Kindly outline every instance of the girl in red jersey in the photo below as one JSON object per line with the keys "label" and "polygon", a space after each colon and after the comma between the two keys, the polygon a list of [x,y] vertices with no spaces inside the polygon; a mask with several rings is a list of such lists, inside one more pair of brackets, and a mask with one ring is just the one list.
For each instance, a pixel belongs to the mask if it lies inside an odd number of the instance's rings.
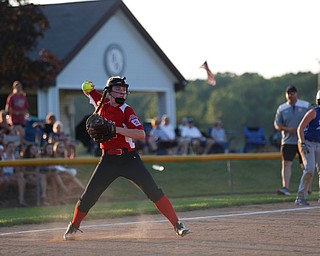
{"label": "girl in red jersey", "polygon": [[[79,231],[80,223],[110,184],[119,177],[123,177],[128,179],[137,185],[155,205],[160,212],[168,219],[173,226],[176,234],[182,237],[190,232],[178,218],[169,199],[157,185],[149,172],[144,165],[139,155],[135,149],[135,144],[133,140],[145,140],[145,135],[144,128],[139,119],[132,108],[125,103],[128,92],[128,85],[124,78],[116,77],[112,77],[108,79],[105,90],[108,90],[108,97],[102,102],[102,106],[99,112],[101,116],[115,123],[117,136],[106,142],[100,143],[100,147],[102,151],[102,156],[93,173],[89,181],[85,190],[76,204],[73,218],[63,236],[64,240],[71,240],[75,239],[75,233]],[[90,98],[90,102],[96,106],[101,99],[101,93],[94,89],[94,85],[90,82],[91,88],[82,88],[85,94]]]}

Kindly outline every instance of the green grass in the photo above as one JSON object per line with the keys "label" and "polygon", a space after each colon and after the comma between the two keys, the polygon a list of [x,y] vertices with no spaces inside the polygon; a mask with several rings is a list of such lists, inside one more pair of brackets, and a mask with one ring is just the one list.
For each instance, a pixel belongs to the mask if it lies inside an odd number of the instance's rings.
{"label": "green grass", "polygon": [[[221,161],[169,163],[163,163],[166,169],[162,172],[154,171],[151,167],[152,163],[145,163],[158,184],[169,197],[177,211],[187,211],[201,209],[217,208],[249,204],[256,204],[273,203],[289,201],[293,202],[295,197],[301,175],[298,163],[294,161],[290,189],[292,193],[291,197],[277,196],[276,191],[280,186],[280,160],[252,160],[242,161],[231,161],[232,178],[233,183],[231,188],[230,184],[226,161]],[[122,216],[158,213],[152,202],[146,199],[145,195],[127,180],[120,178],[109,187],[98,202],[91,210],[86,219],[107,218],[113,218]],[[46,223],[56,221],[69,221],[72,217],[75,201],[68,205],[9,209],[0,210],[0,227],[25,224]],[[93,164],[74,166],[78,171],[78,177],[86,184],[94,168]],[[313,190],[317,191],[317,174],[313,183]],[[309,200],[317,200],[317,194],[315,191]]]}

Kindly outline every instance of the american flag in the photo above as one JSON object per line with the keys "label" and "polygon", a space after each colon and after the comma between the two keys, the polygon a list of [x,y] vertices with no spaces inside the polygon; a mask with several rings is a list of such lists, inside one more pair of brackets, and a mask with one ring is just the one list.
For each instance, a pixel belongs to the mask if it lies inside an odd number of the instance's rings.
{"label": "american flag", "polygon": [[209,84],[213,86],[217,85],[216,84],[216,81],[214,75],[209,68],[208,63],[207,65],[207,61],[206,61],[199,67],[205,69],[207,73],[208,78],[207,79]]}

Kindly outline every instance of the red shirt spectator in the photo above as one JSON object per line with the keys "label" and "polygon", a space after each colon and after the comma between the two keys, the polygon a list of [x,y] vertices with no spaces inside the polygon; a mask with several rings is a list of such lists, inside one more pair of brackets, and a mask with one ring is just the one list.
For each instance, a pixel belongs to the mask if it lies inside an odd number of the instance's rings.
{"label": "red shirt spectator", "polygon": [[25,94],[22,89],[22,85],[19,81],[15,81],[13,84],[13,90],[11,94],[7,97],[6,106],[6,110],[9,115],[10,116],[9,121],[11,125],[20,125],[24,127],[25,125],[25,116],[28,112],[28,110],[29,104]]}

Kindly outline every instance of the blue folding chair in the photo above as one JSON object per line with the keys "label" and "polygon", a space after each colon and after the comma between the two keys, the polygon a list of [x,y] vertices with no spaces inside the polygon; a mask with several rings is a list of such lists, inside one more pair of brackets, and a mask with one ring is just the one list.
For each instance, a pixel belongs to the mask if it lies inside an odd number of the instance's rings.
{"label": "blue folding chair", "polygon": [[245,127],[244,129],[245,141],[245,145],[243,151],[244,153],[251,152],[258,152],[265,147],[266,143],[266,138],[265,140],[264,132],[263,128],[259,127]]}

